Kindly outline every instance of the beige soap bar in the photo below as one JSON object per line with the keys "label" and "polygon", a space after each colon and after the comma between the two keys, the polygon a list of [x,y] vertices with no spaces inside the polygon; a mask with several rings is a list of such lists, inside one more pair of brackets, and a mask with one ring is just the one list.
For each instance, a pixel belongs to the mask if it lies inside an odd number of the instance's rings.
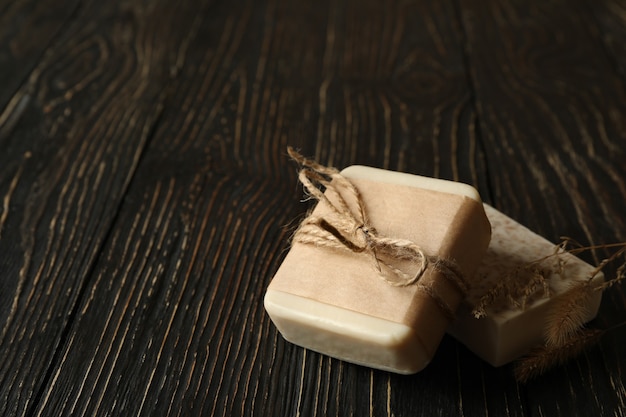
{"label": "beige soap bar", "polygon": [[[346,361],[404,374],[418,372],[430,361],[450,321],[442,311],[441,307],[422,286],[429,286],[453,312],[460,304],[464,296],[439,272],[430,267],[418,283],[404,287],[391,286],[379,277],[368,253],[355,253],[295,242],[268,288],[264,302],[267,312],[285,339],[293,343]],[[358,189],[372,225],[381,236],[412,240],[428,254],[453,258],[464,274],[472,274],[488,246],[490,227],[477,191],[469,185],[360,166],[353,166],[341,171]],[[329,212],[321,201],[312,214],[324,217]]]}
{"label": "beige soap bar", "polygon": [[[546,319],[554,302],[576,283],[589,278],[595,268],[571,254],[565,253],[559,256],[564,263],[562,273],[547,274],[546,281],[549,286],[550,297],[547,297],[541,287],[524,308],[512,302],[505,297],[498,299],[486,310],[486,317],[476,319],[471,312],[471,305],[476,305],[482,295],[505,277],[511,276],[521,280],[528,278],[529,270],[521,267],[554,252],[555,245],[493,208],[485,204],[485,210],[492,227],[492,238],[488,249],[476,273],[477,280],[481,285],[475,287],[468,297],[468,302],[460,308],[455,321],[449,331],[452,335],[480,357],[494,366],[500,366],[518,358],[543,342],[545,329]],[[589,321],[596,316],[601,300],[601,292],[597,290],[590,299],[587,310],[588,314],[585,321]],[[556,258],[551,258],[545,262],[548,269],[556,262]],[[604,279],[602,273],[593,278],[599,283]]]}

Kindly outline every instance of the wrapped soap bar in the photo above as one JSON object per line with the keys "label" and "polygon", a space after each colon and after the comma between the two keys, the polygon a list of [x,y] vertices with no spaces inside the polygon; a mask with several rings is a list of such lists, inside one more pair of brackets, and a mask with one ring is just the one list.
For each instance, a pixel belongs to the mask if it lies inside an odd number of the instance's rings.
{"label": "wrapped soap bar", "polygon": [[[485,210],[492,227],[492,238],[486,254],[476,272],[475,285],[468,293],[467,302],[459,309],[456,319],[449,330],[452,335],[480,357],[494,366],[500,366],[518,358],[544,342],[547,318],[552,314],[551,308],[577,284],[589,279],[596,269],[568,252],[562,252],[555,256],[555,245],[485,203]],[[585,300],[586,304],[582,310],[585,314],[584,321],[589,321],[596,316],[601,300],[601,291],[596,291]],[[593,288],[604,281],[603,273],[598,273],[593,279]],[[478,305],[484,317],[476,318],[472,312]],[[486,299],[488,301],[484,307],[479,306]],[[492,296],[484,297],[491,292]]]}
{"label": "wrapped soap bar", "polygon": [[285,339],[293,343],[346,361],[404,374],[418,372],[430,361],[469,285],[465,277],[471,276],[481,260],[490,240],[490,227],[477,191],[468,185],[361,166],[352,166],[338,173],[319,170],[326,168],[305,160],[305,168],[309,167],[310,176],[301,179],[305,183],[324,177],[330,180],[324,184],[326,190],[314,210],[295,234],[291,248],[267,289],[264,302],[267,312]]}

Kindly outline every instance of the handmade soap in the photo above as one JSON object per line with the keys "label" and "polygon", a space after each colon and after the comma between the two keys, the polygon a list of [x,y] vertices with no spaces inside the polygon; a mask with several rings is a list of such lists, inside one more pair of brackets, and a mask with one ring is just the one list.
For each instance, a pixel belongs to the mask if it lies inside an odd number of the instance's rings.
{"label": "handmade soap", "polygon": [[[569,253],[561,253],[557,256],[549,256],[555,252],[555,245],[485,203],[485,210],[492,227],[492,238],[482,262],[476,271],[475,285],[470,291],[466,301],[459,309],[456,319],[449,330],[452,335],[480,357],[494,366],[499,366],[518,358],[534,347],[544,343],[546,320],[555,304],[574,284],[590,278],[595,268]],[[472,312],[483,296],[499,284],[501,289],[484,309],[484,317],[476,319]],[[596,290],[588,300],[585,321],[593,319],[597,313],[601,299],[601,292]],[[593,278],[594,284],[604,282],[601,272]],[[529,292],[527,297],[519,296]]]}
{"label": "handmade soap", "polygon": [[[268,287],[264,302],[267,312],[285,339],[293,343],[346,361],[404,374],[417,372],[428,364],[465,294],[464,286],[471,286],[465,278],[472,276],[489,244],[490,227],[477,191],[469,185],[361,166],[351,166],[340,172],[357,188],[368,223],[368,231],[354,230],[354,236],[338,236],[337,240],[352,248],[351,239],[368,241],[375,229],[377,236],[415,243],[425,254],[428,264],[419,279],[407,285],[398,285],[386,277],[375,250],[350,249],[344,250],[322,244],[309,244],[294,240],[292,246]],[[311,215],[323,219],[324,228],[336,235],[334,213],[324,201],[319,201]],[[416,266],[401,259],[384,259],[394,268],[409,271]],[[452,263],[458,273],[452,277],[444,266]],[[353,200],[346,198],[350,211],[358,210]],[[461,286],[454,278],[463,280]],[[325,194],[333,201],[327,190]]]}

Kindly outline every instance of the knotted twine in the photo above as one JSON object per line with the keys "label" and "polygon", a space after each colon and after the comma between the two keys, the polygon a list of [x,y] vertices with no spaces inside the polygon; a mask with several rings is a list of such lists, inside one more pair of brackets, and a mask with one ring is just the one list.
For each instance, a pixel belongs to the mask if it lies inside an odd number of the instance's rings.
{"label": "knotted twine", "polygon": [[[448,259],[427,255],[422,248],[411,240],[381,236],[371,224],[359,192],[355,186],[335,168],[325,166],[304,157],[292,148],[288,147],[289,156],[301,166],[298,176],[308,195],[324,204],[330,209],[334,216],[321,217],[311,214],[302,221],[292,240],[294,242],[347,251],[354,253],[368,253],[379,278],[391,286],[404,287],[415,285],[435,302],[446,317],[452,321],[454,313],[447,303],[435,290],[430,282],[425,284],[419,282],[429,266],[443,275],[465,297],[468,291],[468,285],[456,263]],[[395,265],[407,260],[414,270],[408,272]],[[357,210],[351,210],[347,199],[353,200]]]}

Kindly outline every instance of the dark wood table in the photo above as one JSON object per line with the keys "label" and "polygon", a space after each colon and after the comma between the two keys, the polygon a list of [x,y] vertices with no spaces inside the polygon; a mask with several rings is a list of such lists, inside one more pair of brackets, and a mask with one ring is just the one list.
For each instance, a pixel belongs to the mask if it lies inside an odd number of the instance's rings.
{"label": "dark wood table", "polygon": [[[484,200],[554,242],[565,235],[587,244],[626,241],[626,6],[625,0],[521,1],[387,1],[315,2],[284,0],[254,1],[190,1],[1,0],[0,5],[0,416],[116,415],[279,416],[622,416],[626,414],[626,330],[616,328],[585,354],[527,384],[516,383],[510,366],[491,368],[450,337],[445,337],[432,363],[421,374],[401,376],[345,363],[285,343],[261,306],[265,289],[288,249],[289,228],[308,208],[285,149],[289,144],[323,163],[339,167],[361,164],[466,182],[478,188]],[[620,284],[606,293],[595,326],[608,327],[626,320],[626,296]],[[596,264],[610,252],[598,249],[583,259]]]}

